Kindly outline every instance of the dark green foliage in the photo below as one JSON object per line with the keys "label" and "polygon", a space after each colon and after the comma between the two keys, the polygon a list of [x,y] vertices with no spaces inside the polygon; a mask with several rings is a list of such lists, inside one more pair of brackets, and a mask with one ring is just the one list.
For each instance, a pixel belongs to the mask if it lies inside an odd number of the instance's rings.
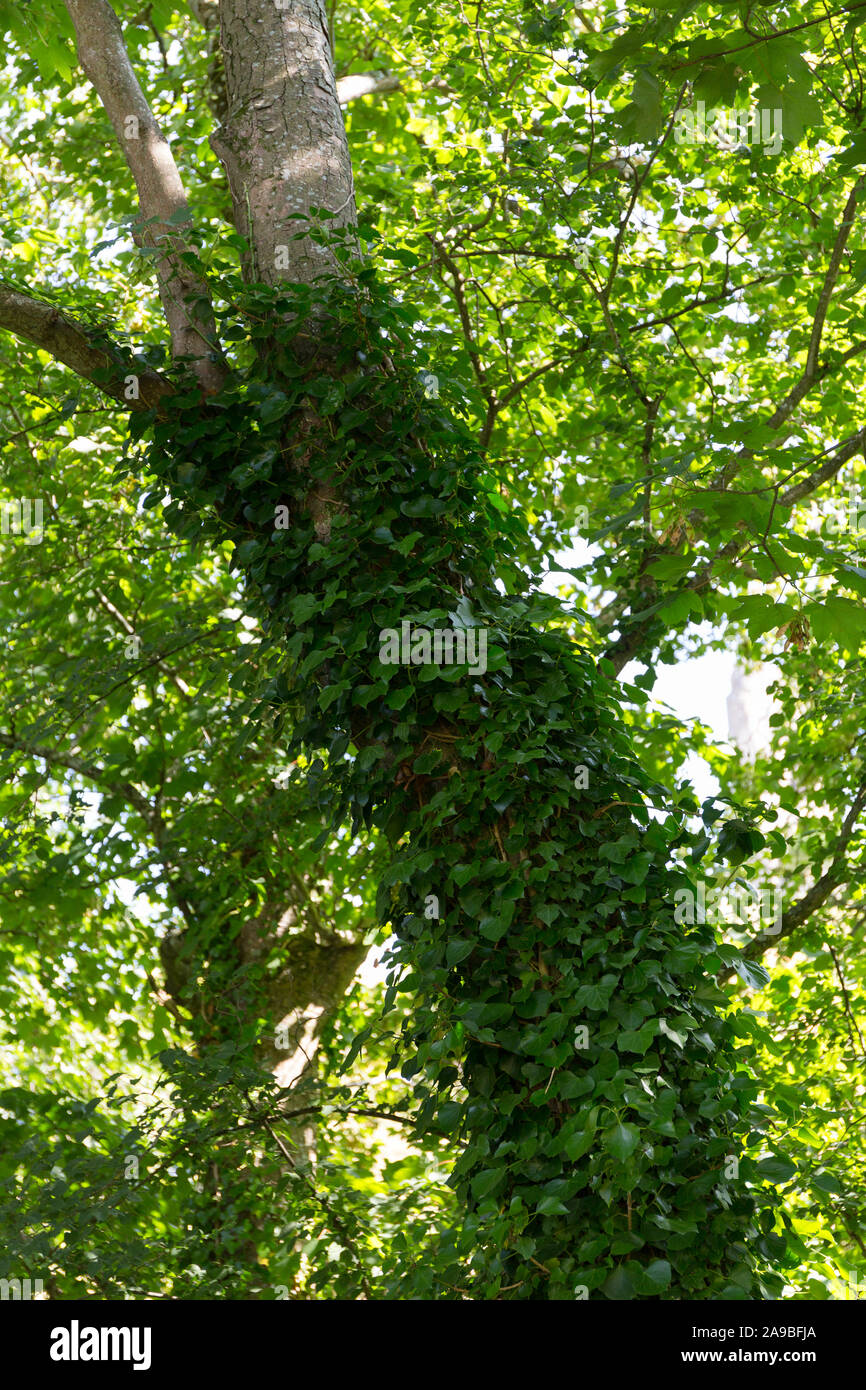
{"label": "dark green foliage", "polygon": [[[180,392],[167,419],[154,422],[147,458],[157,502],[168,488],[167,520],[183,537],[228,537],[270,641],[269,672],[247,691],[251,721],[274,717],[293,755],[312,759],[305,776],[332,829],[350,816],[354,828],[377,827],[394,848],[379,894],[379,912],[397,934],[389,1001],[399,989],[415,996],[396,1054],[416,1093],[417,1127],[461,1145],[452,1180],[464,1207],[463,1224],[420,1277],[426,1290],[485,1298],[739,1298],[777,1295],[783,1242],[769,1236],[778,1199],[744,1149],[758,1139],[767,1114],[712,973],[737,958],[704,928],[686,931],[674,921],[674,892],[691,885],[676,855],[690,844],[688,799],[677,805],[635,763],[608,675],[562,631],[557,603],[523,584],[510,550],[517,521],[484,491],[483,461],[457,418],[425,398],[412,362],[406,310],[379,295],[367,271],[351,290],[317,294],[318,355],[293,351],[312,306],[281,291],[235,289],[241,319],[269,341],[253,367],[242,360],[223,395],[203,405],[196,391]],[[488,633],[488,671],[472,675],[465,667],[381,665],[378,635],[407,621],[420,626],[479,625]],[[289,507],[291,528],[274,528],[278,507]],[[326,502],[316,530],[311,494]]]}

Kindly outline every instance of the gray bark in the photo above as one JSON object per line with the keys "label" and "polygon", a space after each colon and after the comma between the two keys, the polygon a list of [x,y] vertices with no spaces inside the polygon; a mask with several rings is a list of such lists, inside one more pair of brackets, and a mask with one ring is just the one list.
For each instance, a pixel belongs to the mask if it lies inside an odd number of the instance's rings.
{"label": "gray bark", "polygon": [[[97,384],[101,390],[131,410],[159,407],[160,402],[176,388],[157,372],[123,360],[125,355],[103,332],[80,322],[54,305],[17,290],[0,286],[0,329],[5,329],[43,349],[83,378]],[[131,373],[137,377],[138,395],[132,399],[125,395],[126,379]]]}
{"label": "gray bark", "polygon": [[182,233],[184,219],[189,219],[187,199],[173,155],[137,79],[129,59],[119,21],[108,0],[64,0],[76,31],[79,61],[102,102],[136,184],[144,224],[137,235],[143,245],[153,248],[159,291],[175,358],[188,360],[205,393],[217,392],[224,378],[208,289],[203,277],[181,257],[189,250]]}
{"label": "gray bark", "polygon": [[245,965],[255,964],[273,949],[275,943],[285,942],[286,960],[284,968],[267,986],[265,991],[267,1007],[275,1022],[276,1034],[262,1039],[259,1056],[281,1086],[293,1086],[311,1076],[322,1027],[339,1004],[367,950],[363,942],[345,940],[336,936],[320,941],[312,930],[288,933],[297,913],[291,907],[282,912],[262,914],[245,925],[240,934],[241,959]]}
{"label": "gray bark", "polygon": [[220,26],[228,105],[226,125],[210,141],[227,172],[238,230],[250,243],[247,277],[270,285],[284,279],[305,284],[334,271],[335,263],[330,250],[301,235],[312,209],[323,209],[334,215],[321,224],[332,228],[353,226],[355,217],[352,171],[337,90],[325,5],[317,0],[274,0],[220,0]]}

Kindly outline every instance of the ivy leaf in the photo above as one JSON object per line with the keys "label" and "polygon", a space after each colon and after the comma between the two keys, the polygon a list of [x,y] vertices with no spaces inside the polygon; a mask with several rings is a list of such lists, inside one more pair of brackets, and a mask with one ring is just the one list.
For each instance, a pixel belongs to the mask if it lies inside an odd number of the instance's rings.
{"label": "ivy leaf", "polygon": [[479,1201],[488,1196],[499,1187],[505,1178],[507,1171],[503,1168],[484,1169],[473,1178],[471,1185],[473,1196]]}
{"label": "ivy leaf", "polygon": [[440,499],[428,495],[412,499],[401,504],[400,510],[404,515],[415,518],[432,518],[442,515],[446,509],[446,503]]}
{"label": "ivy leaf", "polygon": [[655,1291],[661,1291],[669,1286],[672,1276],[671,1264],[665,1259],[656,1259],[643,1270],[643,1277],[652,1286]]}
{"label": "ivy leaf", "polygon": [[640,1133],[636,1126],[630,1123],[618,1122],[602,1132],[602,1145],[620,1162],[626,1162],[636,1150],[640,1141]]}
{"label": "ivy leaf", "polygon": [[635,1298],[635,1289],[631,1279],[622,1267],[617,1267],[611,1274],[602,1286],[602,1290],[607,1298],[616,1301],[626,1301]]}
{"label": "ivy leaf", "polygon": [[468,956],[474,948],[475,944],[472,940],[457,937],[449,940],[446,949],[446,964],[451,967],[457,964]]}
{"label": "ivy leaf", "polygon": [[639,1030],[625,1031],[617,1038],[616,1045],[620,1052],[632,1052],[644,1055],[652,1044],[657,1032],[657,1024],[654,1019],[645,1023]]}

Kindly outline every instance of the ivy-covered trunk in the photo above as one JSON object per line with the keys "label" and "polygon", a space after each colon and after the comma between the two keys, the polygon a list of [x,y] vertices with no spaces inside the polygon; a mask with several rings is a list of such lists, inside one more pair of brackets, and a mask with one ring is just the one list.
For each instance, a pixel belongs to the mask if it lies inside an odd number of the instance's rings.
{"label": "ivy-covered trunk", "polygon": [[[140,435],[152,427],[147,463],[168,501],[166,522],[188,539],[235,539],[234,559],[269,638],[267,680],[250,677],[248,717],[277,721],[330,827],[376,828],[393,849],[378,904],[396,939],[392,983],[416,1001],[395,1053],[417,1096],[417,1129],[452,1136],[463,1223],[407,1272],[401,1295],[516,1299],[760,1297],[781,1291],[778,1201],[742,1150],[764,1122],[757,1081],[713,975],[729,962],[705,927],[687,932],[675,918],[675,893],[693,890],[675,854],[688,847],[690,802],[669,806],[632,757],[610,676],[576,645],[556,604],[532,589],[511,558],[515,518],[485,483],[484,460],[447,401],[427,398],[411,345],[412,309],[386,297],[354,252],[352,174],[336,91],[325,8],[311,0],[220,0],[227,120],[213,143],[225,167],[244,250],[244,276],[217,279],[179,243],[184,208],[177,200],[169,227],[164,196],[148,207],[148,180],[136,175],[143,211],[163,225],[162,285],[169,297],[186,276],[189,306],[203,325],[183,387],[134,417]],[[216,339],[199,313],[200,293],[217,294]],[[70,0],[70,11],[89,14],[105,0]],[[76,338],[63,361],[83,356]]]}
{"label": "ivy-covered trunk", "polygon": [[340,225],[351,207],[351,179],[322,7],[227,0],[220,6],[226,58],[228,127],[215,143],[231,182],[238,228],[249,241],[245,284],[225,284],[236,367],[224,389],[206,402],[194,386],[155,427],[149,465],[173,495],[166,519],[186,536],[234,536],[235,558],[270,637],[271,680],[256,691],[258,718],[275,714],[294,750],[314,760],[305,775],[331,823],[376,828],[394,848],[378,902],[397,939],[391,989],[409,990],[418,1001],[396,1053],[417,1094],[419,1130],[453,1134],[465,1221],[436,1259],[414,1273],[406,1294],[488,1298],[743,1297],[782,1287],[757,1275],[769,1259],[774,1197],[751,1188],[743,1136],[761,1125],[757,1081],[749,1076],[712,974],[722,963],[708,928],[686,933],[674,918],[674,893],[690,884],[670,856],[686,843],[687,805],[671,808],[632,759],[611,680],[570,640],[554,602],[530,590],[509,561],[510,518],[483,485],[483,460],[444,402],[426,400],[412,356],[407,311],[380,295],[361,262],[350,268],[315,210],[328,209]]}
{"label": "ivy-covered trunk", "polygon": [[[757,1282],[756,1267],[767,1260],[773,1198],[750,1189],[742,1137],[761,1125],[757,1086],[737,1055],[736,1030],[710,973],[721,965],[710,929],[687,932],[675,921],[674,893],[691,885],[670,854],[687,843],[686,806],[671,809],[633,761],[610,681],[564,632],[553,600],[518,589],[499,512],[480,486],[481,458],[443,405],[427,402],[407,356],[401,311],[360,285],[333,293],[318,317],[333,335],[327,371],[305,360],[290,371],[292,339],[302,331],[297,303],[278,290],[252,289],[250,313],[267,317],[276,360],[260,357],[204,410],[197,390],[179,399],[172,420],[156,424],[150,466],[175,494],[167,518],[188,537],[228,530],[271,639],[272,680],[260,690],[259,718],[274,710],[295,751],[314,758],[306,776],[332,821],[377,828],[394,848],[380,893],[380,911],[396,933],[395,984],[418,1001],[397,1052],[417,1094],[419,1129],[450,1133],[461,1147],[453,1176],[466,1204],[464,1226],[433,1266],[416,1271],[410,1292],[494,1298],[740,1297],[780,1286]],[[455,665],[429,659],[434,629],[462,634],[470,660]],[[333,498],[326,542],[306,500],[322,488]],[[513,593],[502,593],[490,577],[510,577]],[[313,398],[320,431],[309,434]]]}

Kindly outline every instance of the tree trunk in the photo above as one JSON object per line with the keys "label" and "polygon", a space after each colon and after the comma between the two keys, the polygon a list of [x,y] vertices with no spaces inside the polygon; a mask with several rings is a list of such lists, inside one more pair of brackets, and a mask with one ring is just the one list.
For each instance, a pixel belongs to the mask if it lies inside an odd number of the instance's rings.
{"label": "tree trunk", "polygon": [[249,278],[269,285],[282,277],[306,283],[335,269],[332,251],[303,235],[314,208],[326,211],[326,227],[351,227],[355,221],[352,171],[342,115],[338,100],[325,5],[318,0],[220,0],[220,24],[228,103],[226,127],[212,137],[212,146],[225,167],[233,201],[236,228],[251,244],[246,266]]}
{"label": "tree trunk", "polygon": [[[419,1002],[403,1043],[419,1102],[419,1130],[454,1131],[464,1142],[454,1174],[467,1211],[452,1285],[477,1298],[713,1297],[755,1287],[756,1210],[774,1201],[748,1190],[736,1174],[756,1084],[740,1075],[734,1033],[701,961],[715,946],[711,931],[684,933],[674,913],[674,893],[690,881],[669,864],[672,847],[685,841],[681,816],[660,824],[649,812],[660,794],[633,763],[609,683],[563,634],[534,626],[556,619],[549,603],[500,594],[489,571],[496,550],[508,549],[472,486],[481,461],[464,435],[413,392],[411,365],[394,365],[373,328],[335,307],[333,320],[321,320],[316,359],[272,368],[272,383],[300,402],[279,425],[281,458],[251,504],[221,464],[205,470],[222,524],[234,538],[274,644],[290,638],[292,662],[313,670],[320,687],[288,689],[297,745],[336,749],[322,778],[335,813],[351,807],[356,827],[375,819],[395,849],[379,900],[393,926]],[[238,224],[250,234],[250,281],[304,283],[339,266],[327,248],[292,236],[292,217],[325,205],[342,224],[352,217],[352,181],[322,9],[296,0],[279,10],[268,0],[224,0],[220,5],[229,111],[226,133],[215,143],[231,182]],[[461,630],[483,624],[493,643],[492,665],[452,681],[439,669],[414,682],[411,658],[383,658],[379,642],[406,622],[432,627],[448,618]],[[326,371],[351,400],[351,426],[324,420],[305,396]],[[233,430],[236,464],[247,458],[253,423],[211,418],[223,455]],[[153,465],[170,482],[185,455],[182,446],[159,440]],[[278,549],[266,519],[290,496],[293,532]],[[273,330],[290,358],[293,310],[284,304]],[[329,522],[351,518],[352,547]],[[350,736],[359,755],[344,759]],[[694,1231],[687,1251],[678,1233]],[[326,716],[318,692],[329,687]]]}
{"label": "tree trunk", "polygon": [[[707,972],[727,963],[708,928],[684,932],[674,901],[695,888],[672,855],[693,843],[680,808],[637,767],[609,679],[572,640],[559,607],[526,587],[508,539],[519,520],[496,509],[477,480],[485,466],[476,444],[442,406],[423,399],[402,315],[342,255],[354,221],[352,179],[324,9],[310,0],[220,0],[227,120],[212,142],[226,169],[238,228],[247,239],[247,297],[236,292],[238,325],[256,324],[257,367],[233,372],[204,348],[189,363],[195,378],[155,420],[148,464],[176,498],[167,520],[187,536],[219,530],[236,541],[235,559],[282,669],[261,696],[308,757],[319,808],[335,825],[351,813],[354,831],[376,825],[393,849],[378,900],[399,941],[393,985],[413,989],[416,1005],[402,1036],[403,1074],[416,1087],[419,1132],[450,1133],[459,1147],[453,1178],[465,1208],[450,1264],[436,1269],[444,1294],[485,1298],[727,1298],[779,1293],[782,1280],[765,1275],[777,1199],[741,1154],[744,1137],[766,1124],[725,999]],[[180,367],[184,258],[180,235],[166,242],[160,285]],[[173,193],[164,147],[150,140],[150,165],[127,152],[144,210]],[[431,659],[431,630],[449,622],[450,640],[478,636],[475,658]],[[111,114],[115,76],[87,47],[94,82]],[[108,0],[66,0],[82,23]],[[287,507],[292,525],[278,534],[275,516]],[[75,354],[86,334],[67,324]]]}
{"label": "tree trunk", "polygon": [[[268,905],[245,922],[236,938],[227,934],[224,958],[217,963],[212,942],[214,938],[204,917],[199,924],[187,903],[187,927],[163,939],[160,952],[169,996],[191,1012],[199,1046],[216,1045],[236,1036],[239,1018],[249,1017],[250,1009],[273,1020],[271,1030],[259,1037],[252,1054],[255,1061],[272,1074],[279,1087],[292,1090],[291,1109],[315,1104],[319,1084],[317,1054],[323,1028],[336,1011],[366,953],[364,940],[349,941],[334,933],[323,938],[315,926],[305,921],[303,903],[287,899],[279,905]],[[315,1117],[310,1117],[296,1123],[286,1122],[300,1160],[315,1161]],[[219,965],[218,984],[205,993],[192,984],[200,964]],[[276,972],[256,972],[277,951],[282,963]]]}

